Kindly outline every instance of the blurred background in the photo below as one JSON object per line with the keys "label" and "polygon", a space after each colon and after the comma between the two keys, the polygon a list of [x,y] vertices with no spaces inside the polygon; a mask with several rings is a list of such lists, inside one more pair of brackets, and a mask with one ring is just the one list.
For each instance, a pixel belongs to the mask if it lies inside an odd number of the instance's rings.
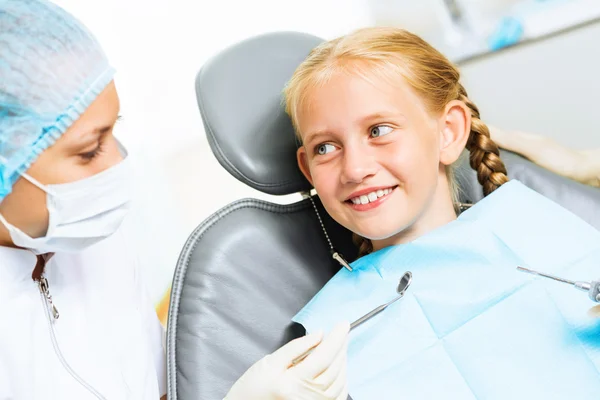
{"label": "blurred background", "polygon": [[147,283],[160,314],[164,319],[166,307],[165,300],[179,253],[190,232],[203,220],[228,203],[244,197],[254,197],[276,202],[287,202],[299,199],[293,196],[275,198],[246,187],[229,175],[218,163],[209,148],[197,107],[194,84],[196,74],[205,61],[224,48],[243,39],[266,32],[286,30],[301,31],[330,39],[360,27],[378,25],[402,27],[422,36],[460,66],[471,98],[479,107],[484,121],[503,128],[524,130],[547,135],[566,145],[579,149],[600,147],[600,132],[597,126],[598,107],[600,103],[600,0],[254,0],[191,1],[187,0],[53,0],[83,21],[99,39],[117,70],[116,82],[121,98],[123,119],[115,132],[129,148],[136,164],[138,205],[133,217],[137,222],[141,260],[148,274]]}

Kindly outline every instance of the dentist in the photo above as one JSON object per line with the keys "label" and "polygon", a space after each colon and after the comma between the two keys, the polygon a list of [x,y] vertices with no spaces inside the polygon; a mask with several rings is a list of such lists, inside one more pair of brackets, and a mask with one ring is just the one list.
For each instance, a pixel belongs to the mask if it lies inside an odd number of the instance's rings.
{"label": "dentist", "polygon": [[160,323],[144,288],[139,269],[127,239],[124,222],[130,203],[130,167],[126,152],[113,136],[113,128],[118,118],[119,100],[113,79],[114,72],[96,40],[81,23],[52,3],[36,0],[0,0],[0,302],[2,309],[0,320],[0,399],[159,399],[166,394],[165,360]]}

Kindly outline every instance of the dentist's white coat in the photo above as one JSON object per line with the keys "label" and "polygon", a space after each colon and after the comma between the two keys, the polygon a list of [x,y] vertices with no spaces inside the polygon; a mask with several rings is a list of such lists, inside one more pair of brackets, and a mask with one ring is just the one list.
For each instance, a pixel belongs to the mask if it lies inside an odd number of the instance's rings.
{"label": "dentist's white coat", "polygon": [[[116,234],[79,254],[56,254],[45,268],[51,296],[61,316],[53,324],[57,342],[64,357],[72,369],[108,400],[134,399],[157,400],[166,393],[166,367],[162,336],[163,330],[149,298],[146,294],[140,274],[142,266],[138,266],[130,244],[122,228]],[[0,247],[0,400],[59,400],[74,399],[83,400],[96,398],[71,376],[60,361],[53,347],[48,320],[38,286],[30,277],[37,258],[29,251]]]}

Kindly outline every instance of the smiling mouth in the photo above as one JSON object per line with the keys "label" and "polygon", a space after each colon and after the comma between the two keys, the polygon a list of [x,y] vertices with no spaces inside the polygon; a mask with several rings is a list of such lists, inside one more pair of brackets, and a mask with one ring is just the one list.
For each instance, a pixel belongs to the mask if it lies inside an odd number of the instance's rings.
{"label": "smiling mouth", "polygon": [[346,203],[354,205],[364,205],[376,202],[381,199],[384,198],[393,192],[393,190],[397,188],[397,186],[384,189],[380,189],[363,195],[354,197],[350,199],[346,200]]}

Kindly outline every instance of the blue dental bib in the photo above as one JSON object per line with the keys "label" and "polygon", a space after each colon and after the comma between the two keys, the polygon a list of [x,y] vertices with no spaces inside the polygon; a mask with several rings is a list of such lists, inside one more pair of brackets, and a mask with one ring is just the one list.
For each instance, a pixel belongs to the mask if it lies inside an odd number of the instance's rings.
{"label": "blue dental bib", "polygon": [[531,399],[600,399],[600,319],[590,312],[594,305],[586,295],[565,284],[517,271],[516,266],[522,266],[574,280],[593,280],[600,277],[600,232],[568,211],[513,179],[462,214],[458,219],[407,244],[389,247],[361,258],[352,264],[353,272],[342,268],[294,318],[310,332],[320,329],[327,331],[340,321],[353,321],[396,296],[397,282],[406,270],[412,272],[413,280],[404,298],[350,332],[348,371],[349,392],[354,400],[420,399],[510,400]]}

